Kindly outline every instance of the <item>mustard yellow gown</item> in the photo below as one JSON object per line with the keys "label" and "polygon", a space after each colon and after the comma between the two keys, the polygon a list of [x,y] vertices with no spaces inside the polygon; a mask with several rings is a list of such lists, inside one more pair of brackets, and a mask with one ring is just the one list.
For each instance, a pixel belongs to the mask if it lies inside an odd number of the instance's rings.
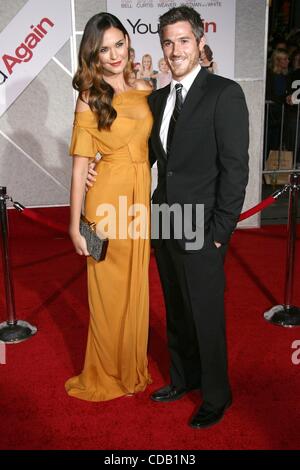
{"label": "mustard yellow gown", "polygon": [[[148,270],[150,251],[149,229],[151,180],[148,156],[148,139],[152,125],[152,116],[147,103],[148,91],[131,89],[115,96],[112,103],[117,112],[117,117],[109,130],[98,130],[96,117],[90,110],[76,113],[69,155],[77,155],[92,158],[99,152],[102,157],[96,168],[98,174],[96,183],[87,193],[85,204],[85,213],[88,219],[97,223],[107,217],[107,213],[101,212],[99,207],[106,203],[115,209],[116,215],[116,227],[110,227],[112,231],[105,260],[96,263],[91,257],[87,257],[88,281],[88,291],[90,318],[87,345],[84,366],[80,375],[70,378],[65,385],[67,393],[71,396],[90,401],[103,401],[144,390],[151,381],[148,371],[147,352],[149,306],[148,283]],[[133,219],[129,209],[132,204],[141,204],[148,210],[147,229],[147,236],[125,237],[126,223],[130,223]],[[127,205],[128,217],[124,219],[124,209]],[[112,237],[115,228],[116,238]]]}

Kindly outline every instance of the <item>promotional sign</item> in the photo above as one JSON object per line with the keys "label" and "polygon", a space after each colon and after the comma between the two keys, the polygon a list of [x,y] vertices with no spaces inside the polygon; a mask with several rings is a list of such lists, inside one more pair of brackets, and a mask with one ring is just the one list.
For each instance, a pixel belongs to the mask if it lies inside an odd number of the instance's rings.
{"label": "promotional sign", "polygon": [[[203,1],[187,1],[135,0],[107,0],[107,11],[117,16],[124,25],[130,36],[135,55],[132,59],[136,65],[137,76],[143,78],[143,70],[151,68],[151,73],[153,78],[157,77],[159,79],[159,73],[165,74],[165,65],[162,60],[162,54],[158,34],[158,18],[170,8],[180,6],[184,4],[192,7],[200,13],[203,20],[206,40],[213,54],[213,59],[209,62],[214,62],[214,71],[218,74],[230,78],[234,78],[235,25],[235,0]],[[154,80],[155,87],[159,88],[159,80]],[[146,71],[145,75],[150,75]]]}
{"label": "promotional sign", "polygon": [[26,4],[0,34],[0,117],[65,43],[69,38],[71,34],[71,9],[70,0],[51,0],[51,2],[38,0],[29,0]]}

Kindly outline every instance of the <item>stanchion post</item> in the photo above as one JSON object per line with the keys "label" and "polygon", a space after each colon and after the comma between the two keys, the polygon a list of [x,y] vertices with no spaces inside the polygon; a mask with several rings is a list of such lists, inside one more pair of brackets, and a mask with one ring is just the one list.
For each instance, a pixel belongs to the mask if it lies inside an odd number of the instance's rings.
{"label": "stanchion post", "polygon": [[2,260],[4,279],[5,294],[6,298],[7,320],[7,324],[13,324],[16,322],[13,283],[11,272],[10,258],[8,238],[8,222],[6,206],[6,187],[0,187],[0,213],[1,235]]}
{"label": "stanchion post", "polygon": [[10,254],[8,232],[8,220],[6,203],[9,198],[6,192],[6,187],[0,186],[0,233],[2,257],[3,273],[5,290],[7,317],[7,321],[0,324],[0,341],[7,343],[15,343],[23,341],[35,334],[37,330],[35,326],[33,326],[26,322],[21,320],[17,321],[16,316],[13,285],[12,273],[10,259]]}
{"label": "stanchion post", "polygon": [[296,173],[290,174],[288,219],[287,236],[286,263],[285,284],[284,305],[276,305],[264,313],[264,318],[268,321],[274,324],[286,327],[300,326],[300,307],[294,306],[292,301],[293,295],[294,274],[296,243],[298,198],[300,187],[300,174]]}
{"label": "stanchion post", "polygon": [[300,174],[292,174],[290,178],[289,210],[288,217],[288,229],[286,261],[286,271],[285,292],[284,303],[287,309],[292,308],[293,286],[294,282],[295,254],[296,245],[297,225],[297,218],[298,198],[300,178]]}

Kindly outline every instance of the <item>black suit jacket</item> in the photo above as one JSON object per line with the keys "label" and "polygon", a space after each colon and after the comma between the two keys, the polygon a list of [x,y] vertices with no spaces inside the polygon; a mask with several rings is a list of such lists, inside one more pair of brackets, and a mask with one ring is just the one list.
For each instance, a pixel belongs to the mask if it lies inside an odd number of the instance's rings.
{"label": "black suit jacket", "polygon": [[[169,156],[167,157],[160,139],[160,128],[167,99],[170,89],[170,85],[149,95],[149,104],[154,117],[154,124],[150,138],[149,151],[151,166],[157,160],[158,172],[158,184],[152,198],[154,204],[193,204],[193,227],[195,223],[195,204],[205,204],[205,246],[214,240],[226,245],[235,227],[243,204],[248,177],[248,152],[249,134],[248,112],[243,92],[240,86],[234,81],[210,73],[201,68],[187,95],[176,125]],[[184,250],[186,241],[184,237],[177,241]]]}

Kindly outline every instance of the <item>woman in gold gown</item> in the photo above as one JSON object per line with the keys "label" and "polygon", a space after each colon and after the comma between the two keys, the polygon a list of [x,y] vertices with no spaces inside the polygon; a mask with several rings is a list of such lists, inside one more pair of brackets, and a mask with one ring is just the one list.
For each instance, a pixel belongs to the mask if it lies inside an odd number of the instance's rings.
{"label": "woman in gold gown", "polygon": [[[79,66],[72,85],[79,91],[70,150],[70,155],[74,156],[72,173],[70,235],[77,253],[88,256],[86,243],[79,231],[79,222],[89,161],[98,153],[102,156],[97,166],[97,181],[87,194],[85,202],[85,216],[99,226],[109,225],[108,230],[109,244],[105,260],[96,263],[91,257],[87,258],[90,319],[84,367],[80,375],[70,378],[65,385],[68,395],[90,401],[103,401],[143,391],[151,380],[148,372],[147,353],[149,301],[148,296],[148,269],[150,249],[149,231],[150,193],[150,166],[148,160],[148,139],[152,125],[152,116],[147,103],[147,97],[151,90],[147,83],[138,80],[130,87],[127,80],[129,37],[124,27],[116,17],[107,13],[101,13],[91,18],[86,25],[79,51]],[[107,212],[115,214],[112,226],[107,221]]]}

